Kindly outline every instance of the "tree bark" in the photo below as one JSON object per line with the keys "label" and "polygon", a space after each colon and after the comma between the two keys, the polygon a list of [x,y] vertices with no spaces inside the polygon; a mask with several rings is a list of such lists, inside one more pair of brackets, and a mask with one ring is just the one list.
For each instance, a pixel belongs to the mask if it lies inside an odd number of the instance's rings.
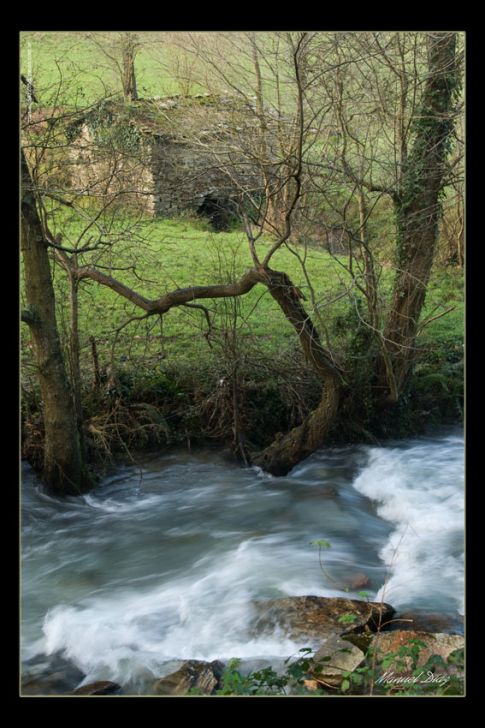
{"label": "tree bark", "polygon": [[419,319],[423,308],[437,242],[440,207],[439,196],[442,185],[449,140],[453,127],[453,92],[458,84],[458,71],[455,60],[456,32],[437,32],[428,34],[428,74],[421,107],[415,125],[416,130],[414,144],[403,173],[401,190],[396,202],[396,211],[398,238],[397,245],[397,272],[394,284],[391,310],[384,331],[385,348],[388,359],[387,365],[382,356],[377,364],[378,383],[384,401],[391,402],[397,401],[410,375],[415,357],[415,344]]}
{"label": "tree bark", "polygon": [[134,36],[130,33],[126,33],[122,40],[122,80],[124,97],[126,101],[134,101],[138,98],[137,93],[135,69],[134,60],[135,62],[136,46],[136,42]]}
{"label": "tree bark", "polygon": [[43,404],[43,416],[45,432],[43,478],[48,487],[55,493],[77,495],[91,488],[93,483],[84,466],[72,397],[62,355],[55,314],[55,301],[48,252],[36,206],[30,173],[22,151],[21,167],[22,183],[21,220],[22,228],[22,248],[25,277],[25,291],[29,314],[22,319],[29,325]]}
{"label": "tree bark", "polygon": [[264,470],[275,475],[285,475],[299,462],[323,445],[334,423],[339,406],[341,378],[340,371],[333,362],[329,354],[322,346],[315,326],[302,305],[298,291],[285,273],[268,270],[266,284],[271,294],[297,333],[307,361],[311,364],[321,380],[323,385],[322,395],[318,407],[308,415],[300,425],[284,435],[278,435],[272,444],[260,453],[253,457],[253,462]]}

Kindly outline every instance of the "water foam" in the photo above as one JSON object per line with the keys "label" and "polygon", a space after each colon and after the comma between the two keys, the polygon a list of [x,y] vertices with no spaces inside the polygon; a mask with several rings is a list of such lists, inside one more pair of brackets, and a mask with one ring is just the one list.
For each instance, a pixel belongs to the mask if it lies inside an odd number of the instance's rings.
{"label": "water foam", "polygon": [[[249,622],[254,614],[251,603],[254,593],[255,572],[267,579],[274,551],[266,548],[277,544],[267,542],[279,540],[272,538],[248,539],[218,561],[205,555],[194,566],[196,574],[174,579],[158,586],[138,590],[120,589],[83,600],[76,605],[58,605],[48,611],[44,619],[43,630],[45,638],[43,649],[47,654],[61,652],[87,674],[87,679],[107,679],[136,682],[165,674],[173,669],[176,662],[184,659],[227,660],[233,657],[256,659],[271,656],[285,658],[296,653],[301,646],[276,631],[273,635],[252,635]],[[281,587],[277,568],[274,577],[274,587]],[[298,590],[298,584],[291,583],[288,590]],[[301,594],[307,590],[300,583]]]}
{"label": "water foam", "polygon": [[464,610],[463,583],[463,563],[464,557],[463,438],[452,436],[440,441],[417,441],[412,448],[370,448],[368,464],[353,483],[355,489],[378,503],[377,512],[383,518],[393,523],[396,527],[379,554],[389,568],[388,579],[377,595],[395,606],[430,607],[431,595],[433,604],[440,598],[444,607],[455,608],[462,614]]}

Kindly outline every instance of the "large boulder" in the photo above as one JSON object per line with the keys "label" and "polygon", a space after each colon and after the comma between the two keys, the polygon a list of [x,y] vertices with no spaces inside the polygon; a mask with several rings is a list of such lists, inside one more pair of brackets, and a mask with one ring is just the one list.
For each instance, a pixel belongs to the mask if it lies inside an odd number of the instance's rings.
{"label": "large boulder", "polygon": [[191,660],[186,662],[176,671],[154,682],[151,689],[150,694],[155,695],[185,695],[191,690],[195,690],[199,693],[211,695],[218,686],[225,665],[219,661],[208,662],[196,660]]}
{"label": "large boulder", "polygon": [[122,687],[116,683],[109,681],[97,681],[92,683],[87,684],[76,689],[70,694],[77,695],[109,695],[122,694]]}
{"label": "large boulder", "polygon": [[281,631],[287,636],[296,641],[305,641],[318,642],[332,635],[337,635],[376,631],[392,618],[395,610],[389,604],[342,598],[328,598],[312,596],[302,596],[254,602],[255,615],[251,627],[252,632],[258,634],[277,631]]}
{"label": "large boulder", "polygon": [[[379,661],[387,655],[398,653],[402,647],[412,646],[412,640],[418,640],[426,645],[420,649],[417,661],[417,667],[423,666],[432,655],[438,655],[446,662],[451,653],[456,650],[464,648],[464,636],[441,633],[430,633],[422,631],[403,631],[382,632],[374,636],[370,644],[370,649],[374,650]],[[397,658],[394,662],[385,669],[392,672],[397,672],[409,670],[411,666],[411,658],[404,655],[404,658]]]}
{"label": "large boulder", "polygon": [[370,578],[366,573],[357,572],[351,577],[350,581],[349,586],[352,591],[356,591],[365,589],[371,586],[371,582]]}

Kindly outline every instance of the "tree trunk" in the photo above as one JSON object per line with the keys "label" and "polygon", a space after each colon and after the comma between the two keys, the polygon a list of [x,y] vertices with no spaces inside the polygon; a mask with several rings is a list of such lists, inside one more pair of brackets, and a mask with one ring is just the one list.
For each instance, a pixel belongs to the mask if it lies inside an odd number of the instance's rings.
{"label": "tree trunk", "polygon": [[273,443],[252,459],[254,463],[273,475],[285,475],[301,460],[323,445],[334,423],[339,406],[341,377],[329,354],[321,345],[318,334],[311,320],[300,301],[300,294],[286,274],[268,269],[266,284],[270,292],[297,333],[306,358],[316,371],[323,383],[322,395],[318,407],[306,417],[303,423],[285,435],[278,435]]}
{"label": "tree trunk", "polygon": [[30,173],[22,151],[21,171],[22,175],[22,202],[21,207],[22,247],[25,276],[25,291],[28,308],[22,319],[29,325],[43,404],[43,416],[45,432],[43,478],[52,491],[61,494],[78,494],[89,489],[93,484],[84,466],[72,397],[67,377],[58,334],[55,312],[55,301],[48,252],[36,206]]}
{"label": "tree trunk", "polygon": [[388,358],[387,366],[382,356],[377,368],[379,386],[384,400],[396,402],[408,379],[415,357],[415,343],[419,319],[424,303],[436,247],[440,207],[439,196],[442,185],[450,135],[453,128],[452,108],[453,104],[453,92],[458,84],[458,72],[455,59],[456,33],[437,32],[428,34],[428,64],[429,70],[420,111],[415,124],[415,141],[403,174],[401,190],[396,203],[398,242],[397,274],[394,283],[392,306],[384,332],[385,347]]}
{"label": "tree trunk", "polygon": [[374,258],[369,245],[368,220],[368,214],[365,194],[362,188],[358,190],[359,213],[359,228],[360,246],[364,264],[365,290],[369,322],[375,333],[379,328],[379,320],[380,316],[378,296],[378,283],[375,269]]}
{"label": "tree trunk", "polygon": [[122,39],[122,80],[124,97],[126,101],[134,101],[138,98],[137,94],[135,68],[134,64],[136,52],[136,42],[134,36],[128,32]]}

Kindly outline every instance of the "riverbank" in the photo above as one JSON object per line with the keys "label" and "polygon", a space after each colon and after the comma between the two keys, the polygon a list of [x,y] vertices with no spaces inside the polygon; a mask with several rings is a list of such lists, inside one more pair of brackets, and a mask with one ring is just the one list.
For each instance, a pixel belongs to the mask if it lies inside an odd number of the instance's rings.
{"label": "riverbank", "polygon": [[[224,368],[219,372],[202,365],[187,372],[167,369],[161,373],[152,373],[148,381],[145,373],[121,367],[109,382],[95,389],[86,384],[83,394],[83,438],[87,460],[95,472],[102,473],[122,458],[137,459],[137,452],[169,452],[180,447],[224,449],[241,461],[241,445],[248,456],[268,446],[280,432],[286,432],[297,426],[317,406],[321,393],[321,384],[298,352],[294,352],[270,363],[260,359],[258,369],[251,363],[238,369],[236,390],[233,376]],[[379,409],[368,401],[368,391],[351,387],[343,392],[343,407],[326,443],[328,447],[358,444],[383,444],[394,439],[419,436],[430,430],[463,425],[463,355],[461,345],[451,346],[444,340],[431,361],[423,360],[409,383],[408,392],[394,405]],[[44,430],[38,395],[33,391],[24,394],[22,413],[22,455],[34,469],[41,470],[43,462]]]}
{"label": "riverbank", "polygon": [[[463,695],[464,637],[453,630],[453,623],[442,616],[422,612],[399,615],[390,604],[350,599],[304,596],[255,602],[252,606],[253,616],[249,627],[253,635],[266,634],[271,637],[277,633],[305,646],[284,661],[284,665],[259,665],[254,669],[240,669],[240,660],[234,659],[227,661],[173,660],[172,670],[155,679],[148,679],[137,691],[138,695],[161,697],[240,695],[305,695],[318,696],[350,694],[357,695]],[[58,651],[47,662],[37,657],[28,661],[23,669],[22,695],[57,695],[84,696],[133,694],[128,686],[109,680],[91,681]],[[441,632],[426,631],[424,627],[431,624],[441,626]]]}
{"label": "riverbank", "polygon": [[[70,385],[79,392],[82,408],[83,436],[87,458],[97,470],[118,453],[179,445],[190,446],[214,443],[240,453],[241,445],[250,452],[266,448],[279,432],[284,433],[299,425],[320,401],[321,382],[306,361],[295,333],[270,295],[257,287],[238,300],[206,300],[206,311],[179,306],[162,316],[139,321],[138,312],[107,288],[83,280],[78,291],[78,337],[79,373]],[[428,285],[420,332],[416,342],[414,374],[395,406],[383,408],[376,406],[372,380],[376,344],[363,313],[366,301],[349,297],[342,271],[347,262],[345,256],[330,255],[322,246],[295,244],[295,251],[305,256],[305,268],[314,288],[311,292],[297,256],[285,248],[278,251],[278,264],[307,299],[306,307],[314,319],[321,337],[331,342],[332,356],[345,365],[347,385],[343,388],[340,415],[326,443],[332,446],[422,435],[426,427],[451,424],[463,418],[463,270],[437,263]],[[247,240],[241,230],[215,234],[201,220],[143,220],[146,248],[135,273],[128,267],[119,272],[121,282],[136,290],[144,280],[144,295],[155,298],[166,290],[242,275],[248,266]],[[25,330],[22,341],[22,455],[36,468],[42,463],[43,439],[42,406],[29,332]],[[69,354],[71,345],[67,316],[69,295],[66,277],[58,274],[55,281],[60,336],[64,350]],[[391,291],[394,274],[391,258],[383,264],[380,275],[383,295]],[[262,252],[270,249],[271,239],[259,240]]]}

